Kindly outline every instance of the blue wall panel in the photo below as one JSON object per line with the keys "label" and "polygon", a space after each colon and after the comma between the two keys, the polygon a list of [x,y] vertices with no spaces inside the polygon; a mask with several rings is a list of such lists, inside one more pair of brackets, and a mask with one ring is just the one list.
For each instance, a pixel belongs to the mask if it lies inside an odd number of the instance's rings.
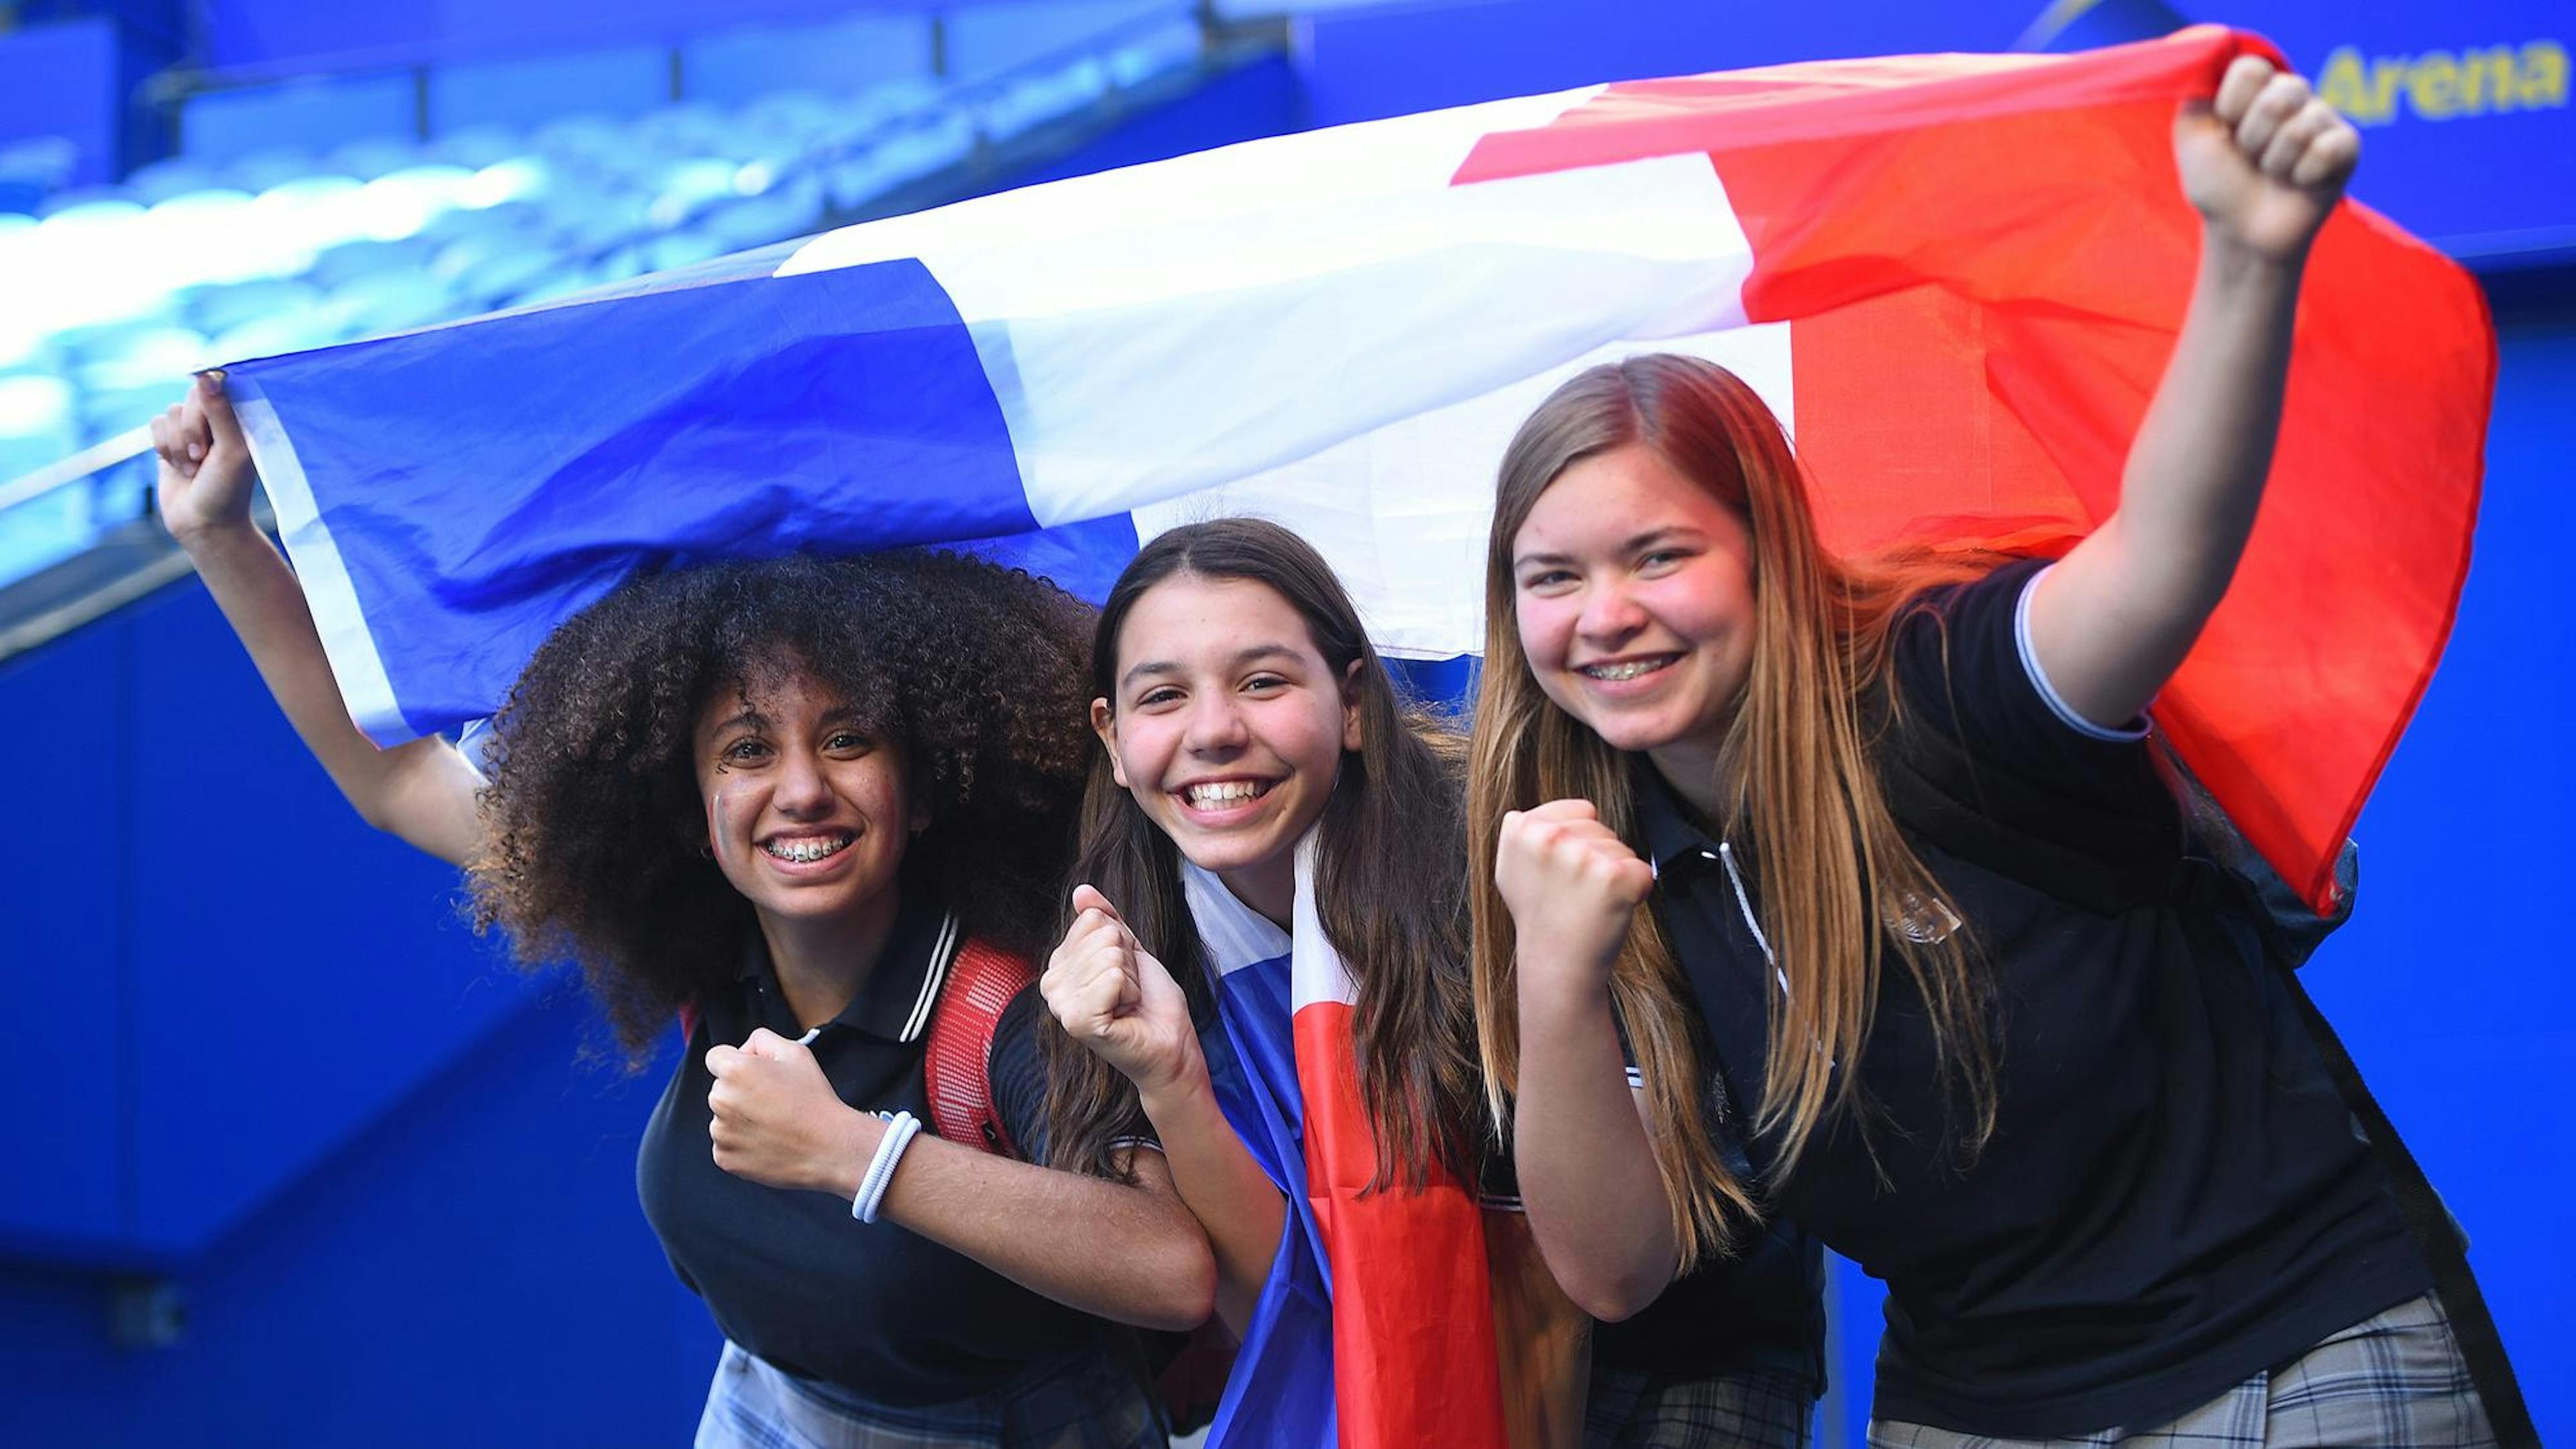
{"label": "blue wall panel", "polygon": [[1712,5],[1691,0],[1635,0],[1612,7],[1566,0],[1491,0],[1319,14],[1308,19],[1307,73],[1314,125],[1327,125],[1603,82],[1817,58],[1926,51],[2006,49],[2038,7],[2027,0],[1964,0],[1948,5],[1900,6],[1881,0],[1824,0],[1802,5]]}
{"label": "blue wall panel", "polygon": [[0,982],[12,1001],[18,1026],[0,1062],[0,1247],[85,1253],[111,1246],[127,1225],[125,1158],[133,1033],[122,979],[127,969],[121,875],[114,863],[132,829],[122,767],[132,744],[119,704],[115,661],[129,643],[125,628],[115,623],[94,631],[82,655],[45,651],[0,664],[0,716],[27,767],[11,785],[0,845]]}
{"label": "blue wall panel", "polygon": [[932,25],[924,15],[860,15],[822,25],[735,30],[695,38],[683,44],[682,77],[687,96],[721,105],[738,105],[778,91],[803,90],[829,95],[847,95],[885,82],[928,77],[932,69]]}
{"label": "blue wall panel", "polygon": [[1303,93],[1294,66],[1284,57],[1261,60],[1224,75],[1162,107],[1135,114],[1106,135],[1034,171],[1008,177],[1011,188],[1160,160],[1225,144],[1303,129],[1306,120]]}
{"label": "blue wall panel", "polygon": [[434,134],[474,125],[493,124],[528,126],[566,115],[589,112],[629,117],[671,100],[671,63],[668,48],[652,45],[632,45],[568,55],[449,64],[428,73],[429,126]]}
{"label": "blue wall panel", "polygon": [[73,184],[111,181],[117,174],[120,111],[119,50],[115,22],[104,17],[34,27],[0,36],[0,150],[21,141],[54,136],[70,141],[79,153]]}
{"label": "blue wall panel", "polygon": [[1110,28],[1154,14],[1185,15],[1191,10],[1185,0],[987,0],[948,8],[944,13],[946,75],[969,82],[1073,48]]}
{"label": "blue wall panel", "polygon": [[132,635],[129,715],[135,744],[121,775],[137,803],[119,874],[138,895],[129,915],[138,986],[124,1018],[136,1052],[135,1229],[141,1244],[172,1254],[195,1250],[304,1172],[521,1006],[532,988],[461,920],[456,872],[365,826],[343,802],[259,688],[246,658],[204,592],[190,580],[124,612],[118,623]]}
{"label": "blue wall panel", "polygon": [[2568,1201],[2576,1195],[2576,1118],[2556,1105],[2576,1049],[2576,975],[2566,970],[2559,935],[2570,900],[2563,825],[2576,811],[2576,773],[2555,726],[2576,710],[2576,619],[2566,610],[2566,540],[2576,536],[2576,502],[2565,483],[2576,454],[2576,320],[2507,325],[2476,555],[2452,643],[2415,720],[2356,830],[2365,870],[2354,922],[2308,968],[2309,985],[2473,1242],[2473,1260],[2547,1442],[2576,1442],[2576,1258],[2567,1245]]}
{"label": "blue wall panel", "polygon": [[[164,1349],[119,1349],[106,1336],[104,1277],[0,1262],[0,1444],[185,1444],[293,1446],[636,1445],[686,1443],[721,1343],[700,1304],[675,1282],[636,1206],[631,1178],[634,1146],[669,1063],[632,1078],[575,1058],[597,1035],[588,1005],[569,993],[518,1018],[380,1124],[377,1130],[170,1280],[186,1298],[185,1341]],[[291,1080],[291,1043],[244,1043],[245,1052],[272,1051]]]}
{"label": "blue wall panel", "polygon": [[217,164],[262,151],[285,148],[320,152],[347,141],[413,137],[419,124],[416,84],[409,73],[384,73],[344,79],[302,81],[231,91],[214,91],[190,99],[181,110],[180,149],[192,158]]}
{"label": "blue wall panel", "polygon": [[946,7],[934,0],[736,0],[718,8],[697,0],[429,0],[407,5],[350,5],[337,0],[207,0],[203,7],[211,46],[210,63],[218,67],[328,67],[369,60],[407,64],[630,43],[666,43],[719,26],[835,20],[856,13],[921,14]]}

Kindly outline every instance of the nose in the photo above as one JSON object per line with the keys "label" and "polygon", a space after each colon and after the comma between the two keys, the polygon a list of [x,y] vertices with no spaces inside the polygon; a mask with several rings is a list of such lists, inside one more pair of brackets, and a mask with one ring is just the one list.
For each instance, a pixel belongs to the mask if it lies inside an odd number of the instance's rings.
{"label": "nose", "polygon": [[1646,615],[1619,579],[1604,579],[1592,583],[1587,587],[1576,623],[1579,632],[1588,642],[1621,642],[1642,627]]}
{"label": "nose", "polygon": [[831,802],[831,789],[817,762],[807,754],[796,752],[785,755],[775,778],[772,799],[773,806],[782,813],[795,817],[815,816],[829,812]]}
{"label": "nose", "polygon": [[1220,754],[1241,748],[1249,737],[1234,696],[1221,690],[1203,694],[1193,702],[1183,740],[1184,747],[1194,754]]}

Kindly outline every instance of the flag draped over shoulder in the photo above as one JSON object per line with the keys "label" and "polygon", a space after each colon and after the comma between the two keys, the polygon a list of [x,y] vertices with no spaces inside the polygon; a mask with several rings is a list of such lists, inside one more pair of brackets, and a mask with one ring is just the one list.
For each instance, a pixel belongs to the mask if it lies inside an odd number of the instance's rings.
{"label": "flag draped over shoulder", "polygon": [[1304,1449],[1387,1449],[1424,1444],[1500,1449],[1506,1443],[1481,1215],[1468,1187],[1437,1173],[1424,1190],[1364,1192],[1375,1171],[1375,1141],[1358,1089],[1353,1031],[1354,981],[1324,933],[1313,897],[1315,838],[1311,832],[1298,848],[1292,930],[1284,931],[1240,902],[1210,873],[1184,861],[1185,890],[1216,989],[1222,1040],[1209,1044],[1210,1079],[1226,1117],[1290,1205],[1282,1240],[1245,1335],[1208,1443]]}
{"label": "flag draped over shoulder", "polygon": [[[1350,581],[1388,653],[1437,660],[1478,647],[1481,553],[1500,448],[1527,409],[1579,366],[1648,349],[1687,350],[1730,365],[1773,404],[1810,467],[1829,544],[2085,532],[2114,510],[2122,461],[2173,341],[2195,267],[2198,221],[2181,198],[2168,140],[2172,113],[2256,41],[2208,28],[2076,56],[1949,56],[1818,63],[1589,89],[1276,138],[887,219],[512,314],[235,366],[231,385],[353,717],[385,741],[491,713],[544,634],[640,564],[698,556],[978,540],[1094,595],[1146,535],[1195,516],[1258,511],[1298,528]],[[2288,880],[2321,898],[2335,853],[2436,664],[2466,570],[2496,353],[2480,297],[2462,270],[2350,202],[2328,220],[2310,259],[2271,490],[2232,592],[2155,712],[2178,751]]]}

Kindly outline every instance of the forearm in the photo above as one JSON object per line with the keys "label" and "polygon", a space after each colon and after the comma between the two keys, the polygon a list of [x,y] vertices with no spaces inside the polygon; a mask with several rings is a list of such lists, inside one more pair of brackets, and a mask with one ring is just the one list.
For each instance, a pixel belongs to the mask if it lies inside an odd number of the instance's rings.
{"label": "forearm", "polygon": [[460,753],[435,737],[381,750],[351,723],[301,588],[280,553],[256,528],[245,524],[191,532],[180,541],[292,727],[346,798],[370,824],[450,863],[462,864],[480,849],[480,830],[473,798],[482,779]]}
{"label": "forearm", "polygon": [[1238,1337],[1244,1332],[1268,1276],[1286,1225],[1286,1204],[1282,1193],[1248,1151],[1217,1103],[1203,1069],[1172,1087],[1142,1093],[1142,1105],[1162,1144],[1175,1188],[1205,1231],[1217,1268],[1215,1311]]}
{"label": "forearm", "polygon": [[[1137,1185],[1039,1167],[924,1134],[912,1141],[887,1189],[878,1215],[971,1258],[1034,1292],[1089,1313],[1147,1328],[1180,1331],[1197,1327],[1210,1313],[1215,1271],[1206,1238],[1190,1211],[1177,1199],[1149,1149],[1136,1161]],[[853,1152],[828,1190],[854,1198],[868,1158]]]}
{"label": "forearm", "polygon": [[2206,613],[2222,595],[2253,523],[2270,466],[2281,419],[2301,269],[2298,261],[2258,257],[2212,233],[2204,240],[2194,292],[2173,355],[2132,447],[2123,474],[2119,515],[2132,573],[2160,581],[2168,577],[2181,599]]}
{"label": "forearm", "polygon": [[2031,641],[2049,681],[2071,708],[2098,725],[2120,726],[2146,707],[2182,662],[2228,588],[2259,508],[2282,413],[2299,275],[2298,263],[2253,256],[2213,235],[2205,242],[2193,298],[2171,360],[2129,454],[2117,512],[2044,580],[2031,606]]}
{"label": "forearm", "polygon": [[1573,1303],[1597,1319],[1624,1319],[1653,1301],[1673,1275],[1678,1255],[1658,1165],[1626,1082],[1621,1051],[1606,989],[1569,994],[1534,979],[1524,962],[1519,1005],[1523,1054],[1514,1111],[1514,1146],[1524,1206],[1544,1261]]}

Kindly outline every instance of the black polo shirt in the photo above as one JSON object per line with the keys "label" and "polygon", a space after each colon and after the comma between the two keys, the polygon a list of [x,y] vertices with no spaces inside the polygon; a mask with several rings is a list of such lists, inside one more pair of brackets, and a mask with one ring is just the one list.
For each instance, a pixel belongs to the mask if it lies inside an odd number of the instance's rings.
{"label": "black polo shirt", "polygon": [[[802,1036],[764,952],[754,945],[734,989],[703,1000],[686,1051],[647,1128],[638,1157],[638,1194],[677,1274],[703,1298],[727,1338],[790,1374],[822,1380],[864,1400],[889,1405],[934,1404],[993,1389],[1033,1367],[1090,1352],[1126,1353],[1125,1331],[1038,1295],[889,1221],[857,1223],[848,1201],[822,1193],[768,1188],[727,1174],[711,1160],[706,1053],[717,1042],[739,1045],[760,1025],[792,1040]],[[929,1026],[960,939],[954,916],[908,891],[906,904],[875,971],[843,1013],[820,1028],[810,1046],[842,1101],[869,1110],[908,1110],[929,1124],[922,1064]],[[1024,1148],[1039,1138],[1043,1079],[1032,1010],[1006,1012],[993,1042],[994,1101],[1005,1128]]]}
{"label": "black polo shirt", "polygon": [[[1817,1135],[1773,1196],[1778,1209],[1890,1286],[1879,1365],[1877,1415],[1981,1435],[2031,1439],[2158,1425],[2371,1314],[2428,1291],[2431,1282],[2389,1190],[2276,980],[2244,960],[2195,952],[2176,907],[2159,902],[2107,917],[2072,906],[1916,841],[1916,848],[1970,935],[1995,997],[2000,1096],[1997,1130],[1980,1157],[1966,1161],[1935,1080],[1925,1005],[1900,964],[1885,971],[1859,1082],[1875,1122],[1865,1143],[1849,1112]],[[2017,564],[1944,594],[1900,628],[1893,648],[1904,728],[1941,730],[1983,769],[2013,776],[2016,798],[2055,802],[2038,818],[2005,822],[2044,840],[2087,813],[2170,823],[2178,860],[2185,834],[2138,731],[2101,731],[2053,701],[2028,654],[2022,605],[2037,564]],[[1742,838],[1723,846],[1639,758],[1642,846],[1657,868],[1656,902],[1697,999],[1722,1089],[1734,1104],[1761,1101],[1769,1011],[1783,990],[1748,919],[1761,903],[1759,850]],[[1754,1139],[1750,1158],[1768,1170],[1772,1143]]]}

